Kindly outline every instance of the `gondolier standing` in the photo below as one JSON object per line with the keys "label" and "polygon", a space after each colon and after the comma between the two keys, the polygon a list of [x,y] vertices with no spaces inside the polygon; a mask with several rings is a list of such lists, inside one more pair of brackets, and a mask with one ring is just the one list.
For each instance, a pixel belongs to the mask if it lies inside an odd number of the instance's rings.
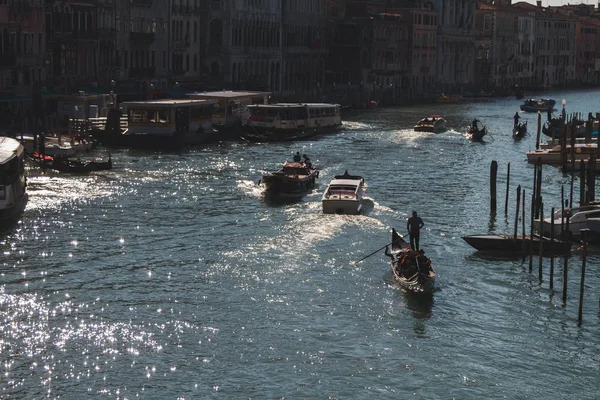
{"label": "gondolier standing", "polygon": [[519,115],[518,110],[513,117],[514,121],[514,128],[517,128],[519,123],[519,121],[521,117]]}
{"label": "gondolier standing", "polygon": [[422,219],[418,216],[416,211],[412,211],[412,216],[407,221],[407,229],[409,234],[410,240],[411,250],[419,250],[419,246],[420,230],[424,225]]}

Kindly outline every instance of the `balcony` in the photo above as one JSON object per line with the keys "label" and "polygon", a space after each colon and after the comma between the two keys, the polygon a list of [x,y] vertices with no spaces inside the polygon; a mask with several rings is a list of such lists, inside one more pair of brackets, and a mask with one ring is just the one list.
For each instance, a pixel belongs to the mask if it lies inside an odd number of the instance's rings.
{"label": "balcony", "polygon": [[156,68],[154,67],[134,67],[130,69],[129,74],[129,78],[144,78],[151,79],[155,77],[155,72]]}
{"label": "balcony", "polygon": [[130,41],[132,44],[147,45],[152,44],[155,40],[155,33],[153,32],[130,32]]}

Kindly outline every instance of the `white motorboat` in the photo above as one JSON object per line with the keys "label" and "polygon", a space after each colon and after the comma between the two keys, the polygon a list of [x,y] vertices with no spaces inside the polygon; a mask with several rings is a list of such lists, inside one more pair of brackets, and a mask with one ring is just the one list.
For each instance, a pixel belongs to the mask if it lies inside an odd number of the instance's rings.
{"label": "white motorboat", "polygon": [[569,209],[564,209],[564,218],[562,210],[559,210],[555,212],[553,217],[545,218],[542,222],[538,219],[534,220],[534,229],[543,236],[550,237],[551,231],[552,220],[554,220],[554,236],[558,238],[561,233],[561,221],[562,223],[562,230],[566,231],[567,227],[567,219],[569,223],[569,230],[574,238],[581,236],[580,230],[588,228],[588,219],[595,218],[600,218],[600,205],[591,205],[582,207]]}
{"label": "white motorboat", "polygon": [[[555,145],[554,147],[531,151],[526,152],[528,162],[532,163],[536,163],[539,158],[543,164],[552,164],[561,165],[561,145]],[[597,143],[576,143],[575,148],[575,160],[578,164],[582,160],[587,161],[592,153],[595,153],[597,149]],[[566,149],[567,155],[567,159],[571,160],[571,146],[567,145]]]}
{"label": "white motorboat", "polygon": [[358,214],[362,211],[363,201],[364,179],[362,176],[349,175],[347,169],[343,175],[336,175],[329,184],[322,197],[323,213],[328,214]]}
{"label": "white motorboat", "polygon": [[442,132],[446,130],[446,121],[443,116],[439,115],[430,115],[417,122],[418,123],[414,126],[414,130],[418,132],[427,132],[438,133]]}
{"label": "white motorboat", "polygon": [[24,160],[25,151],[23,145],[18,141],[12,138],[4,137],[0,137],[0,229],[8,228],[20,218],[27,202],[26,181],[25,175]]}

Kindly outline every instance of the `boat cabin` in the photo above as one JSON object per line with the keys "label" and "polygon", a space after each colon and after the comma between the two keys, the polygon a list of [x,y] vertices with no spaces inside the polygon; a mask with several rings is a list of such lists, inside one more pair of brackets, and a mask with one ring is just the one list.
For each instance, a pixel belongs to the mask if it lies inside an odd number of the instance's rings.
{"label": "boat cabin", "polygon": [[294,162],[286,161],[283,166],[280,172],[286,175],[300,176],[305,175],[310,175],[310,169],[305,163],[299,162]]}
{"label": "boat cabin", "polygon": [[26,189],[24,156],[25,154],[23,145],[18,141],[14,139],[6,137],[0,137],[0,216],[2,211],[14,204],[20,196],[24,194]]}
{"label": "boat cabin", "polygon": [[215,100],[170,99],[133,102],[125,102],[121,104],[123,109],[123,114],[127,116],[128,134],[172,135],[176,132],[199,132],[212,129],[212,119],[214,108],[217,103]]}
{"label": "boat cabin", "polygon": [[268,104],[272,92],[248,91],[216,91],[212,92],[196,92],[186,94],[191,99],[204,99],[215,100],[217,103],[214,110],[213,117],[213,126],[216,128],[229,128],[234,127],[242,122],[247,116],[247,106],[255,104]]}

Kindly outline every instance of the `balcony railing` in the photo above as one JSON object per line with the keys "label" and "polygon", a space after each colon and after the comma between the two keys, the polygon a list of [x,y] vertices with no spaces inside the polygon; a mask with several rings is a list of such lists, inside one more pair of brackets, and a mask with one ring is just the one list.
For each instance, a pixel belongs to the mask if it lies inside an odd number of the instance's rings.
{"label": "balcony railing", "polygon": [[150,44],[154,42],[155,40],[155,33],[153,32],[130,32],[130,42],[138,44]]}

